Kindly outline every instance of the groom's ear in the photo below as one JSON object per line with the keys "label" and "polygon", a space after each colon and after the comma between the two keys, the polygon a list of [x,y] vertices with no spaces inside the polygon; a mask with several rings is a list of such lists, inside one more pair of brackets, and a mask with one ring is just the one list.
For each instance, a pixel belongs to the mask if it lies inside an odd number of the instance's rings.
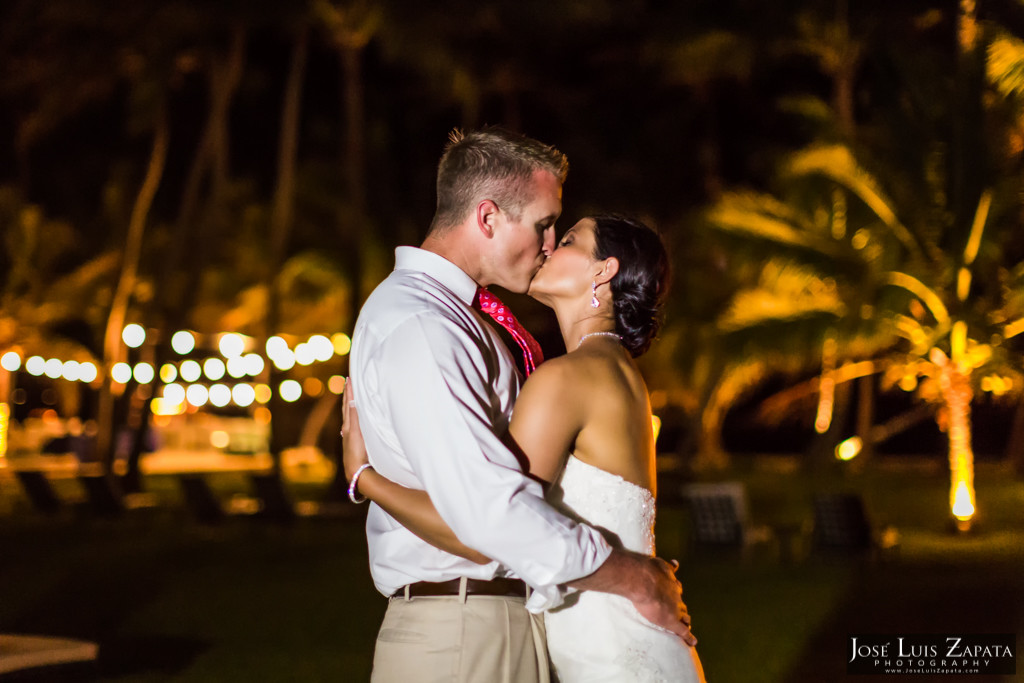
{"label": "groom's ear", "polygon": [[475,214],[477,228],[485,238],[489,239],[493,237],[498,218],[499,208],[492,200],[486,199],[478,203]]}

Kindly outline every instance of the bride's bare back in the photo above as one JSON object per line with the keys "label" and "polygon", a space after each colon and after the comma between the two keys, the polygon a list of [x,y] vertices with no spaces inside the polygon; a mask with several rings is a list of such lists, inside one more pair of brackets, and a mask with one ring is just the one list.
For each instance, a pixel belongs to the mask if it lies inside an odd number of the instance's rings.
{"label": "bride's bare back", "polygon": [[510,427],[511,437],[529,459],[531,474],[548,481],[556,480],[570,452],[582,461],[655,492],[655,452],[650,407],[646,386],[634,361],[613,337],[587,339],[577,350],[547,362],[532,375],[520,394],[514,410]]}

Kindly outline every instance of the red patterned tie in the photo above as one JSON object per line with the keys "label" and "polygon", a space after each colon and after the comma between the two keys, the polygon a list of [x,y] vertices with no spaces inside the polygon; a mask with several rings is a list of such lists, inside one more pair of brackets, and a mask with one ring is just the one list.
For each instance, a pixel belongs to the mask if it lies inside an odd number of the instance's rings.
{"label": "red patterned tie", "polygon": [[506,305],[499,300],[494,294],[483,288],[479,288],[474,302],[474,307],[490,316],[500,325],[508,331],[522,350],[526,377],[543,361],[543,354],[540,345],[516,319]]}

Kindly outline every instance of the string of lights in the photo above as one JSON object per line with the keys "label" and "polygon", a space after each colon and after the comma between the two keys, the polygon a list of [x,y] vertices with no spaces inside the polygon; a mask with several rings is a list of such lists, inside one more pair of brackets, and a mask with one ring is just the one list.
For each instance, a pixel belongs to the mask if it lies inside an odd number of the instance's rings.
{"label": "string of lights", "polygon": [[[348,355],[351,348],[351,338],[342,332],[330,336],[316,334],[291,346],[284,335],[274,335],[267,340],[263,355],[256,350],[257,342],[254,338],[232,332],[203,336],[187,330],[179,330],[171,336],[171,348],[182,359],[162,364],[158,369],[148,362],[142,361],[132,364],[118,361],[108,370],[113,383],[125,384],[133,380],[141,386],[159,381],[162,385],[159,396],[154,398],[153,411],[156,415],[182,414],[188,405],[198,408],[208,404],[218,408],[233,404],[241,407],[269,403],[273,390],[267,383],[253,381],[264,373],[268,362],[281,372],[287,372],[297,366],[310,366]],[[25,358],[19,349],[12,349],[0,355],[0,367],[12,374],[22,369],[30,375],[96,385],[101,380],[98,364],[92,361],[65,360],[32,355]],[[338,395],[344,390],[344,377],[333,375],[325,382],[310,376],[301,383],[294,379],[285,379],[277,385],[278,395],[286,402],[298,401],[304,394],[316,396],[326,390]],[[147,333],[142,326],[134,323],[125,326],[121,339],[129,348],[140,348],[146,343]]]}

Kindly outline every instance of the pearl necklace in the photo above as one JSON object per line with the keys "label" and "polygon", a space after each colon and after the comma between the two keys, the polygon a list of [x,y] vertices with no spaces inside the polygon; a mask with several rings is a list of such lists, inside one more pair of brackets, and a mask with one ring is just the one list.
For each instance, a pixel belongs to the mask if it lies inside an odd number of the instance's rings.
{"label": "pearl necklace", "polygon": [[591,337],[602,336],[610,337],[614,337],[617,341],[621,341],[621,336],[613,332],[605,331],[599,331],[586,334],[581,337],[577,345],[577,349],[579,349],[583,342],[587,339]]}

